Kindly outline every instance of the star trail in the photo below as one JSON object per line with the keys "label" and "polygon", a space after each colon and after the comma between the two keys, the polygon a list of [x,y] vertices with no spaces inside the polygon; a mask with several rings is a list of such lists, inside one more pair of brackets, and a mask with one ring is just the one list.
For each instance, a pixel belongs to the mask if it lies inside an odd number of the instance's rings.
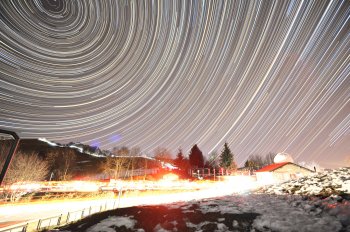
{"label": "star trail", "polygon": [[193,145],[197,144],[204,154],[222,150],[224,142],[228,142],[238,163],[242,164],[250,154],[266,154],[270,152],[287,152],[299,161],[316,161],[325,166],[340,165],[350,153],[350,1],[303,1],[299,0],[233,1],[174,1],[162,0],[156,1],[32,0],[0,1],[0,127],[12,130],[27,138],[45,137],[53,141],[65,143],[72,141],[100,146],[104,149],[125,145],[130,147],[137,146],[150,155],[156,147],[166,147],[174,153],[180,147],[187,153]]}

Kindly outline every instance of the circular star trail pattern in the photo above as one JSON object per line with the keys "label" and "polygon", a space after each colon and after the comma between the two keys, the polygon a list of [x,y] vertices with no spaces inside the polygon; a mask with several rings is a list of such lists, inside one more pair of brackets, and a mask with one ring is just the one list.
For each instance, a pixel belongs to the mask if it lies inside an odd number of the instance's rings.
{"label": "circular star trail pattern", "polygon": [[346,0],[340,1],[243,1],[143,1],[45,0],[15,1],[9,0],[0,2],[0,125],[6,129],[14,130],[24,137],[44,137],[59,142],[78,141],[100,146],[105,149],[123,145],[140,147],[145,153],[151,153],[158,146],[167,148],[175,152],[180,146],[186,153],[196,143],[205,155],[215,151],[220,152],[226,140],[240,165],[251,154],[265,154],[269,152],[289,152],[296,160],[341,161],[350,153],[350,102],[350,22],[350,2]]}

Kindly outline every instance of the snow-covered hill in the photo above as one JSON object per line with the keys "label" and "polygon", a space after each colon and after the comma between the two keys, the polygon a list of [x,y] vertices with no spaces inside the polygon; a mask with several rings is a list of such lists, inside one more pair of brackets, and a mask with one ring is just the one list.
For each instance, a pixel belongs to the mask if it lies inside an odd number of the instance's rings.
{"label": "snow-covered hill", "polygon": [[38,138],[38,140],[46,143],[52,147],[54,147],[69,148],[74,149],[81,153],[83,153],[96,157],[105,157],[108,155],[110,155],[102,151],[97,147],[89,146],[90,145],[85,145],[81,143],[72,143],[72,142],[68,144],[61,144],[50,141],[45,138]]}

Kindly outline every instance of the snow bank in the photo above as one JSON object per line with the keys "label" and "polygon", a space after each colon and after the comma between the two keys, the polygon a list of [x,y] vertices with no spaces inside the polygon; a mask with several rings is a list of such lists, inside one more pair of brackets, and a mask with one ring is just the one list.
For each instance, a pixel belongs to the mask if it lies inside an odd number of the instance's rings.
{"label": "snow bank", "polygon": [[[215,212],[224,215],[240,215],[252,213],[256,213],[260,215],[254,220],[251,228],[260,231],[316,231],[338,231],[350,229],[349,224],[343,223],[343,220],[348,217],[344,214],[340,217],[338,213],[342,210],[332,213],[327,207],[328,205],[305,198],[301,196],[287,195],[277,195],[254,194],[250,195],[237,195],[220,198],[203,200],[197,204],[202,214],[209,214]],[[232,224],[233,228],[243,228],[242,222],[233,219]],[[222,219],[218,218],[218,232],[222,227],[222,231],[228,231],[224,226]],[[208,223],[204,221],[197,225],[190,225],[195,228],[200,229],[202,225]],[[185,210],[188,207],[182,206],[181,209]]]}
{"label": "snow bank", "polygon": [[[333,170],[327,170],[314,175],[301,178],[297,180],[293,180],[280,184],[265,187],[257,191],[258,193],[282,195],[289,195],[289,197],[299,197],[306,201],[302,201],[294,200],[292,204],[307,211],[317,215],[322,214],[331,216],[341,223],[345,231],[350,231],[350,168],[340,168]],[[337,231],[335,227],[330,227],[332,219],[326,218],[323,223],[318,223],[318,227],[314,228],[317,231],[327,231],[326,228],[330,231]],[[257,222],[256,226],[261,229],[267,223],[261,222]],[[262,220],[266,219],[267,215],[262,215]],[[297,215],[292,216],[297,220]],[[299,223],[298,220],[293,223]],[[278,225],[283,226],[284,224]]]}
{"label": "snow bank", "polygon": [[314,175],[301,178],[297,180],[293,180],[280,184],[265,187],[259,190],[259,192],[273,194],[293,194],[298,195],[319,196],[328,197],[332,195],[350,195],[350,168],[341,168],[334,170],[328,170],[318,173]]}

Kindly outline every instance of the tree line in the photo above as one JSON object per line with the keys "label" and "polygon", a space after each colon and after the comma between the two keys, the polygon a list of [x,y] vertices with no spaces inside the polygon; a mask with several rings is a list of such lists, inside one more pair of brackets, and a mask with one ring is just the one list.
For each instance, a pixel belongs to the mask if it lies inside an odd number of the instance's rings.
{"label": "tree line", "polygon": [[207,161],[202,152],[199,148],[197,144],[192,147],[188,155],[189,156],[185,156],[181,148],[178,151],[176,156],[174,160],[171,160],[171,156],[168,151],[168,155],[163,155],[165,154],[164,149],[159,153],[156,152],[155,157],[157,159],[166,161],[172,163],[185,173],[189,173],[188,171],[192,169],[208,168],[213,169],[221,167],[227,170],[233,171],[237,169],[237,165],[234,159],[234,155],[231,151],[227,143],[225,143],[222,151],[220,155],[215,152]]}
{"label": "tree line", "polygon": [[276,155],[276,153],[271,152],[263,156],[256,154],[250,155],[244,164],[244,167],[249,170],[257,170],[263,167],[274,163],[274,158]]}
{"label": "tree line", "polygon": [[61,181],[71,180],[74,174],[73,170],[75,166],[77,157],[75,151],[69,148],[61,148],[49,152],[44,156],[37,153],[33,152],[18,151],[13,158],[4,180],[5,184],[9,184],[17,182],[37,181],[46,180],[49,178]]}
{"label": "tree line", "polygon": [[[28,153],[20,151],[15,155],[5,179],[5,183],[10,183],[32,181],[48,180],[65,181],[70,180],[74,177],[77,167],[77,158],[76,151],[68,147],[64,148],[55,149],[43,155],[34,152]],[[171,153],[168,149],[159,147],[154,150],[153,158],[162,162],[171,163],[180,169],[184,174],[189,173],[189,169],[206,168],[222,168],[232,171],[236,170],[237,166],[234,155],[229,147],[228,143],[225,143],[220,154],[216,152],[212,152],[207,160],[204,157],[202,152],[196,143],[191,149],[188,155],[184,155],[181,147],[178,151],[174,159]],[[117,178],[121,176],[121,173],[129,172],[128,176],[133,176],[132,172],[136,169],[149,169],[156,168],[156,164],[148,159],[144,159],[134,158],[142,155],[140,148],[136,147],[129,148],[125,146],[121,147],[115,147],[105,155],[106,158],[96,168],[101,172],[106,174],[111,178]],[[243,166],[253,171],[264,166],[273,163],[274,153],[269,153],[264,157],[257,155],[251,155],[247,160]],[[90,147],[88,152],[93,152]],[[1,146],[3,151],[5,146]],[[97,147],[94,151],[99,150]]]}

